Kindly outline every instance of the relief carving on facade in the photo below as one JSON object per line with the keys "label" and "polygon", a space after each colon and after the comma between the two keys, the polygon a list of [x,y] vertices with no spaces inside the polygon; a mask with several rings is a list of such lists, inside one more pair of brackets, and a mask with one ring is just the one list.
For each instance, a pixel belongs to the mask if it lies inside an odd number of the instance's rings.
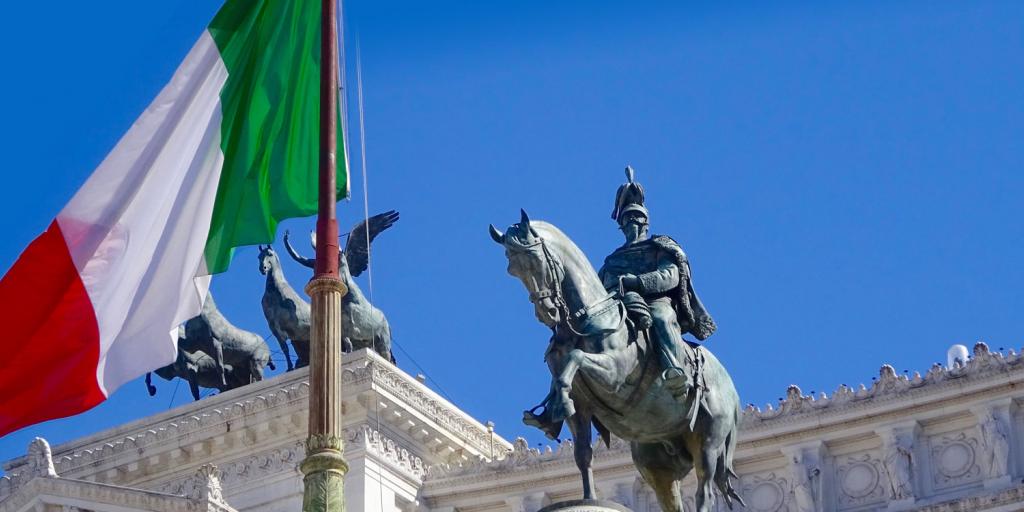
{"label": "relief carving on facade", "polygon": [[915,465],[913,451],[913,442],[910,436],[893,433],[886,438],[884,446],[884,466],[887,479],[887,487],[890,499],[896,501],[914,499],[913,473]]}
{"label": "relief carving on facade", "polygon": [[821,468],[812,460],[801,453],[796,453],[790,456],[790,469],[792,476],[792,486],[790,495],[791,511],[796,512],[816,512],[820,510],[821,494]]}
{"label": "relief carving on facade", "polygon": [[427,474],[426,463],[420,458],[397,442],[364,424],[362,427],[345,431],[346,437],[349,443],[356,447],[360,447],[371,453],[375,454],[403,471],[409,476],[417,480],[422,480]]}
{"label": "relief carving on facade", "polygon": [[980,435],[982,453],[981,462],[986,478],[1000,478],[1009,474],[1009,456],[1010,446],[1008,429],[992,410],[988,410],[977,428]]}
{"label": "relief carving on facade", "polygon": [[840,509],[853,508],[885,501],[888,495],[883,479],[885,479],[884,463],[869,452],[843,457],[840,461],[837,457],[836,475],[838,504]]}
{"label": "relief carving on facade", "polygon": [[26,459],[26,464],[20,468],[18,473],[6,476],[0,478],[0,502],[19,488],[37,477],[48,478],[57,478],[50,446],[46,440],[40,437],[36,437],[29,444]]}
{"label": "relief carving on facade", "polygon": [[[458,434],[481,453],[490,454],[492,449],[491,436],[485,427],[469,420],[451,406],[444,403],[424,392],[420,385],[375,354],[371,354],[366,358],[364,366],[346,369],[343,373],[343,384],[353,384],[371,382],[403,400],[442,426],[450,432]],[[494,446],[493,449],[500,451],[496,456],[506,453],[508,449],[503,446]]]}
{"label": "relief carving on facade", "polygon": [[796,509],[789,507],[788,497],[792,488],[792,484],[789,479],[784,476],[779,476],[772,472],[766,475],[759,474],[743,477],[741,481],[741,492],[746,502],[746,509],[756,512],[795,512]]}
{"label": "relief carving on facade", "polygon": [[203,464],[192,477],[186,480],[183,486],[183,494],[192,501],[200,503],[210,503],[226,505],[222,492],[221,479],[221,473],[214,464]]}
{"label": "relief carving on facade", "polygon": [[932,468],[932,483],[937,490],[975,482],[980,479],[982,470],[978,458],[978,439],[968,436],[966,432],[934,436],[930,437],[930,460]]}

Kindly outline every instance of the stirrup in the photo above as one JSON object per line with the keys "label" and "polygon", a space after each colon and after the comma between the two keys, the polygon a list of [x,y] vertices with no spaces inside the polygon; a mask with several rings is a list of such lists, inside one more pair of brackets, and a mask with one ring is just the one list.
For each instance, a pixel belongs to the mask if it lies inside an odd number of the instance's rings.
{"label": "stirrup", "polygon": [[[545,404],[543,403],[529,410],[523,411],[523,423],[527,425],[540,429],[544,432],[546,437],[552,440],[560,442],[558,437],[562,428],[562,422],[553,422],[549,420],[550,416]],[[544,411],[539,414],[534,412],[543,407]]]}
{"label": "stirrup", "polygon": [[687,393],[687,389],[685,385],[685,372],[682,368],[676,367],[670,367],[662,372],[661,377],[664,383],[665,387],[675,399],[682,400]]}
{"label": "stirrup", "polygon": [[679,367],[674,366],[666,369],[661,373],[661,377],[664,381],[669,382],[680,382],[677,380],[682,378],[686,375],[685,370]]}

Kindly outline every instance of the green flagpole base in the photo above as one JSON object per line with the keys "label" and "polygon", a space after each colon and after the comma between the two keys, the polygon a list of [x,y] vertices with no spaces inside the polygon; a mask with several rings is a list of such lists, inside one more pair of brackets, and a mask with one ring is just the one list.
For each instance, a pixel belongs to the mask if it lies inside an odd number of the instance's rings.
{"label": "green flagpole base", "polygon": [[348,466],[342,455],[343,448],[341,440],[334,436],[313,435],[307,441],[307,456],[299,466],[304,475],[304,483],[303,512],[344,512],[344,477],[348,470]]}

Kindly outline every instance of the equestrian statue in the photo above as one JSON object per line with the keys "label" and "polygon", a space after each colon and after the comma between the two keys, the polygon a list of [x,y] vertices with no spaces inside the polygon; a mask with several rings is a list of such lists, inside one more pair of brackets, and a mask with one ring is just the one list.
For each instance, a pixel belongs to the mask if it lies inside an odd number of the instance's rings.
{"label": "equestrian statue", "polygon": [[695,501],[697,512],[711,512],[716,487],[729,507],[744,502],[732,483],[737,477],[733,467],[740,414],[739,398],[728,372],[708,349],[683,339],[686,332],[703,341],[714,332],[716,325],[693,291],[689,261],[677,242],[668,237],[648,235],[649,215],[645,205],[643,188],[635,180],[632,169],[627,168],[627,182],[617,190],[613,218],[625,236],[625,244],[607,258],[599,274],[571,239],[549,222],[531,221],[524,210],[519,221],[503,233],[491,225],[491,237],[505,248],[509,273],[523,282],[539,320],[553,331],[544,357],[553,377],[547,397],[535,409],[524,412],[524,423],[542,429],[549,438],[557,439],[565,422],[573,435],[575,460],[583,478],[583,499],[593,499],[591,425],[608,444],[612,433],[630,443],[634,464],[655,493],[663,512],[682,512],[681,482],[693,468],[698,480]]}
{"label": "equestrian statue", "polygon": [[[369,302],[353,278],[362,274],[369,267],[370,247],[373,240],[382,232],[394,225],[399,218],[399,213],[392,210],[372,217],[357,224],[348,235],[345,249],[339,252],[339,276],[349,291],[342,300],[342,313],[343,351],[348,352],[364,348],[371,348],[383,357],[394,363],[394,359],[391,349],[392,342],[390,326],[384,313]],[[288,231],[284,237],[284,243],[288,252],[295,261],[310,268],[314,267],[314,259],[301,256],[290,243]],[[315,251],[316,241],[314,232],[311,236],[312,247]]]}

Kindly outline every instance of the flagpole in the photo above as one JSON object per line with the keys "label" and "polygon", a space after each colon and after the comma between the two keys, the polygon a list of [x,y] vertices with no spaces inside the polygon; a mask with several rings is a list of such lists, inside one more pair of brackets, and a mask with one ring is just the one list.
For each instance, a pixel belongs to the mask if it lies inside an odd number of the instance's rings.
{"label": "flagpole", "polygon": [[344,508],[343,483],[348,466],[343,457],[341,386],[341,301],[347,290],[339,277],[338,263],[339,253],[338,223],[336,218],[338,95],[339,73],[337,0],[321,0],[321,60],[319,182],[316,257],[314,276],[305,289],[311,298],[311,325],[309,387],[309,416],[306,456],[300,466],[304,476],[303,512],[342,512]]}

